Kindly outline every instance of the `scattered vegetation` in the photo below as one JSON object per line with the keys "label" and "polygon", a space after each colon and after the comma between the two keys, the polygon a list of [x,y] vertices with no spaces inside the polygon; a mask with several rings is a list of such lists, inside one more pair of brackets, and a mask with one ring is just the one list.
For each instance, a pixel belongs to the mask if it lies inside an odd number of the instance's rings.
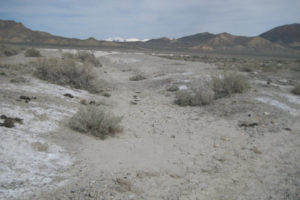
{"label": "scattered vegetation", "polygon": [[94,70],[89,65],[85,66],[78,64],[73,60],[69,59],[50,58],[48,59],[40,59],[35,62],[36,68],[35,75],[42,80],[46,80],[52,83],[63,85],[68,85],[75,88],[80,89],[84,89],[89,91],[95,93],[100,91],[97,82],[96,76]]}
{"label": "scattered vegetation", "polygon": [[40,57],[41,56],[40,51],[34,48],[29,48],[31,49],[27,49],[24,54],[25,57]]}
{"label": "scattered vegetation", "polygon": [[145,79],[147,78],[142,75],[136,75],[134,76],[129,78],[130,81],[140,81]]}
{"label": "scattered vegetation", "polygon": [[274,73],[284,71],[294,71],[299,72],[300,70],[299,60],[294,60],[290,59],[290,60],[282,58],[274,59],[270,58],[260,58],[254,57],[256,58],[238,56],[234,57],[206,55],[163,55],[159,57],[175,60],[182,60],[186,61],[199,62],[215,64],[217,66],[221,69],[228,70],[238,70],[244,72],[262,71],[263,72],[272,72]]}
{"label": "scattered vegetation", "polygon": [[292,90],[292,93],[298,95],[300,95],[300,84],[296,85]]}
{"label": "scattered vegetation", "polygon": [[77,131],[85,133],[89,133],[93,135],[102,139],[104,139],[108,136],[112,136],[116,133],[121,131],[121,125],[120,127],[121,117],[117,117],[106,111],[101,107],[98,107],[93,105],[89,105],[89,106],[82,107],[71,119],[69,123],[69,126],[73,129]]}
{"label": "scattered vegetation", "polygon": [[207,105],[213,102],[214,98],[214,94],[213,90],[209,87],[206,87],[202,85],[203,86],[189,90],[180,90],[176,92],[175,99],[175,104],[182,106],[200,106]]}
{"label": "scattered vegetation", "polygon": [[236,93],[241,93],[248,89],[249,85],[247,80],[243,75],[236,73],[234,73],[224,72],[223,76],[214,76],[212,77],[212,81],[213,89],[215,93],[215,98],[221,98]]}

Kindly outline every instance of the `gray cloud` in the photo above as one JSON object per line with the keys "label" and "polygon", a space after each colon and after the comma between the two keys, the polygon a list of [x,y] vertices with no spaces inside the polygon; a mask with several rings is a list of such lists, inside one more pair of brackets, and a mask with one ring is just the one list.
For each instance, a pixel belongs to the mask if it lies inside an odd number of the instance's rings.
{"label": "gray cloud", "polygon": [[205,31],[216,33],[225,32],[242,35],[256,35],[276,26],[288,23],[300,22],[300,1],[296,0],[245,0],[243,1],[237,0],[168,0],[88,0],[84,1],[80,0],[63,0],[59,1],[47,0],[11,0],[11,1],[0,1],[0,18],[5,19],[11,19],[23,22],[27,26],[33,29],[46,31],[54,34],[71,37],[87,38],[92,36],[98,39],[103,39],[114,36],[146,38],[153,38],[165,36],[174,38]]}

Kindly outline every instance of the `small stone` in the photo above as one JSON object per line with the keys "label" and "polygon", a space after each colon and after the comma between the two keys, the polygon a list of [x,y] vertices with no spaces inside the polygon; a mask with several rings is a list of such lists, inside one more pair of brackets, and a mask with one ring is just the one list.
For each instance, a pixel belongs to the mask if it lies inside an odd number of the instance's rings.
{"label": "small stone", "polygon": [[254,147],[250,149],[252,151],[257,154],[261,154],[262,152],[260,150],[259,151],[257,147]]}
{"label": "small stone", "polygon": [[207,188],[207,184],[203,183],[202,183],[200,187],[201,187],[201,190],[203,190]]}
{"label": "small stone", "polygon": [[89,193],[89,197],[94,198],[96,196],[96,192],[93,191]]}

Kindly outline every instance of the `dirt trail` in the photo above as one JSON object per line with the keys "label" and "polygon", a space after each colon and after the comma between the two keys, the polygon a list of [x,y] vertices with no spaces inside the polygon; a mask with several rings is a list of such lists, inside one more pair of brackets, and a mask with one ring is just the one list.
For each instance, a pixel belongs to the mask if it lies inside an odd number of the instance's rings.
{"label": "dirt trail", "polygon": [[[166,92],[166,88],[172,84],[185,85],[191,80],[208,77],[217,71],[216,66],[194,62],[173,61],[141,54],[128,54],[124,53],[104,54],[99,54],[103,67],[97,69],[100,75],[111,84],[111,97],[106,99],[109,108],[118,116],[123,116],[122,125],[124,130],[115,137],[102,141],[93,137],[74,132],[66,127],[67,117],[62,120],[59,127],[52,133],[46,136],[46,140],[64,148],[67,153],[73,160],[72,169],[63,170],[73,179],[67,183],[55,189],[47,189],[35,196],[30,195],[28,199],[173,199],[221,199],[299,199],[300,135],[299,113],[291,113],[286,110],[261,102],[255,99],[265,97],[260,93],[266,90],[274,92],[274,88],[265,88],[257,83],[249,93],[218,101],[208,107],[181,107],[174,105],[172,93]],[[259,121],[259,127],[247,128],[240,128],[237,121],[250,114],[257,116],[256,120],[263,118],[265,112],[273,119],[276,125],[267,125],[270,121]],[[277,100],[297,111],[300,107],[297,98],[292,102],[284,101],[275,95]],[[148,79],[141,81],[129,81],[129,78],[137,74],[142,74]],[[64,106],[76,108],[78,100],[74,100],[72,104],[64,103]],[[69,92],[84,98],[84,94]],[[269,131],[270,126],[275,129],[280,131]],[[282,125],[277,124],[281,119]]]}

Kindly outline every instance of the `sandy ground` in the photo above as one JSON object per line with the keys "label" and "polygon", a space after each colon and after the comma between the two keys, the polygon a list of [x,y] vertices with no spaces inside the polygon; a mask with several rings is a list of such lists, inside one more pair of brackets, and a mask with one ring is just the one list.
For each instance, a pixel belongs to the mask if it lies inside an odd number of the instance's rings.
{"label": "sandy ground", "polygon": [[[220,72],[216,66],[197,62],[174,61],[143,54],[95,51],[96,55],[104,66],[96,69],[100,77],[109,83],[111,98],[90,94],[85,91],[72,89],[38,80],[31,75],[0,68],[6,75],[0,76],[0,115],[4,114],[10,117],[18,117],[23,119],[23,124],[18,124],[13,128],[0,127],[0,199],[154,199],[187,200],[194,199],[239,200],[300,199],[300,97],[290,94],[291,85],[277,83],[278,77],[263,77],[253,73],[245,73],[251,82],[251,88],[248,92],[217,100],[213,104],[203,107],[180,107],[173,104],[174,94],[165,89],[174,84],[183,89],[188,88],[191,81],[208,80],[212,74]],[[104,103],[115,115],[122,116],[123,131],[115,137],[102,140],[70,130],[67,124],[69,119],[81,105],[80,99],[93,100]],[[23,63],[32,60],[19,55],[0,59],[4,63]],[[41,54],[48,57],[60,56],[65,50],[51,50],[43,49]],[[129,77],[142,73],[147,79],[142,81],[129,81]],[[18,97],[22,95],[37,97],[26,103]],[[20,83],[11,80],[21,76],[27,81]],[[254,122],[258,125],[246,127],[238,126],[242,123],[249,124]],[[75,98],[65,97],[66,92],[72,94]],[[266,79],[275,79],[268,85]],[[133,106],[134,99],[137,103]]]}

